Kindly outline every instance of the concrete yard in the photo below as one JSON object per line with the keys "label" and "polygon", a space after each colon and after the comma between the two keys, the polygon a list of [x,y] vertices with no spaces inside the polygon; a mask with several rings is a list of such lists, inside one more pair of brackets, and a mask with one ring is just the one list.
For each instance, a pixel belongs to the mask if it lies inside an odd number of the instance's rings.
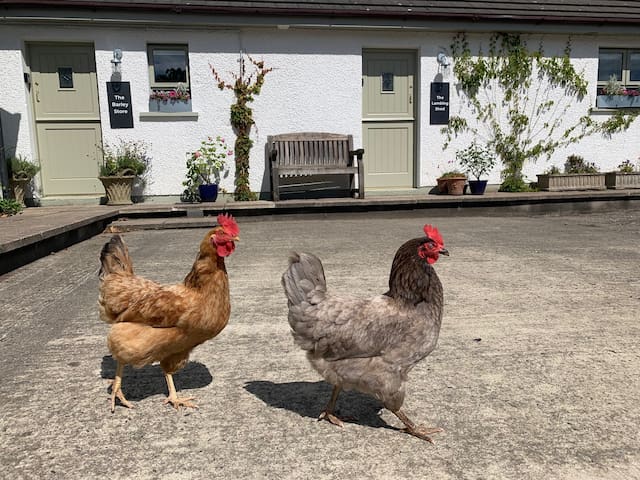
{"label": "concrete yard", "polygon": [[[147,479],[639,479],[640,470],[640,209],[617,212],[526,217],[428,217],[428,212],[346,214],[239,219],[242,241],[227,262],[231,286],[232,313],[229,325],[217,338],[195,349],[186,368],[175,376],[180,395],[195,396],[200,409],[176,411],[163,404],[167,386],[158,365],[126,370],[122,389],[136,408],[109,410],[109,382],[116,368],[105,343],[108,327],[97,318],[98,252],[111,235],[105,233],[0,276],[0,478]],[[438,348],[410,373],[404,408],[416,422],[446,430],[434,436],[435,446],[399,431],[400,422],[371,397],[352,392],[341,395],[338,405],[341,415],[357,417],[343,428],[315,420],[332,391],[311,368],[289,334],[286,301],[279,281],[291,249],[314,252],[323,260],[329,288],[365,296],[384,292],[393,253],[405,240],[421,235],[424,223],[436,224],[452,256],[442,257],[435,265],[445,289],[445,314]],[[125,232],[137,274],[162,282],[180,282],[190,268],[205,229]]]}

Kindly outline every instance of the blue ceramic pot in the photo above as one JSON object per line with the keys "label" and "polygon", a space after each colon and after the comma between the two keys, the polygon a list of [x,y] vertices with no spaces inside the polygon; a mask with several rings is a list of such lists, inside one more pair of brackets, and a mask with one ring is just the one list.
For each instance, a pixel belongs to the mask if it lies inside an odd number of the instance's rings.
{"label": "blue ceramic pot", "polygon": [[484,194],[487,184],[488,180],[469,180],[469,185],[470,193],[474,195],[480,195]]}
{"label": "blue ceramic pot", "polygon": [[215,202],[217,198],[218,194],[218,184],[203,184],[198,186],[200,198],[202,202]]}

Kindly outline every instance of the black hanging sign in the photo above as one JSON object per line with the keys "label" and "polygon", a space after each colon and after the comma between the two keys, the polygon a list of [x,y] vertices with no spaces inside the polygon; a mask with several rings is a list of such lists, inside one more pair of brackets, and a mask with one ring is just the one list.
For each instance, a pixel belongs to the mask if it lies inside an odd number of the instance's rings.
{"label": "black hanging sign", "polygon": [[107,91],[111,128],[115,129],[124,128],[133,128],[133,118],[131,102],[130,82],[107,82]]}
{"label": "black hanging sign", "polygon": [[435,125],[444,125],[448,123],[449,119],[449,83],[437,82],[431,82],[430,115],[430,124]]}

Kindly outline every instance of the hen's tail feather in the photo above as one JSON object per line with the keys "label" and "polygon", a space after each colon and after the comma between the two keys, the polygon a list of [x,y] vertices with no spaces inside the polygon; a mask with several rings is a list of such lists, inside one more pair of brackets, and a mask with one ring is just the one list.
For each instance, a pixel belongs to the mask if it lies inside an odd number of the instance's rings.
{"label": "hen's tail feather", "polygon": [[299,305],[303,302],[307,302],[311,304],[316,304],[324,299],[326,292],[326,282],[322,264],[319,258],[312,254],[301,252],[302,253],[291,252],[289,259],[289,266],[282,277],[282,284],[285,290],[286,295],[291,305]]}
{"label": "hen's tail feather", "polygon": [[123,273],[133,275],[133,269],[132,262],[129,255],[128,249],[122,239],[119,235],[114,235],[104,246],[100,255],[101,266],[99,274],[99,278],[102,279],[107,275],[113,273]]}

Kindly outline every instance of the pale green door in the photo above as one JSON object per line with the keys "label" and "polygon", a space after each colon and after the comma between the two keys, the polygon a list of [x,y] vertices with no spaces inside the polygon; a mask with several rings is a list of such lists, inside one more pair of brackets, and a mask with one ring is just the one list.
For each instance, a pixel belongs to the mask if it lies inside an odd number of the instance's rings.
{"label": "pale green door", "polygon": [[101,132],[94,48],[89,44],[43,43],[33,43],[28,46],[31,75],[31,92],[33,101],[37,140],[41,169],[42,188],[44,196],[101,194],[105,191],[97,178],[99,171]]}
{"label": "pale green door", "polygon": [[370,189],[397,189],[412,188],[414,184],[414,99],[415,53],[410,51],[364,50],[363,55],[363,145],[365,149],[365,188]]}

